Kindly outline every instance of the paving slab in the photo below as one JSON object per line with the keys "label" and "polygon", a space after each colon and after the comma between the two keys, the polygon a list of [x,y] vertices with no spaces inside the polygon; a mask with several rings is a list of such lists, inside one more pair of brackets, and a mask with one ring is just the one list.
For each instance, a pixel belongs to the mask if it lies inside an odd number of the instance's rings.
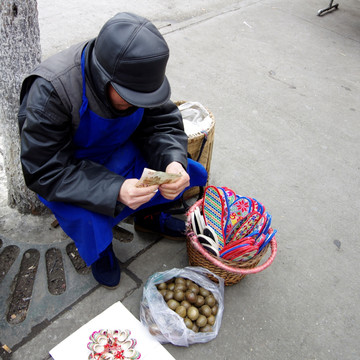
{"label": "paving slab", "polygon": [[[263,202],[273,218],[273,225],[278,231],[278,253],[273,265],[261,273],[245,277],[240,283],[225,289],[225,307],[221,329],[216,339],[209,343],[193,345],[188,348],[164,345],[177,360],[194,358],[233,359],[355,360],[359,358],[360,350],[357,337],[360,332],[360,320],[357,304],[360,293],[358,274],[360,270],[358,232],[360,205],[360,126],[359,122],[360,68],[360,4],[357,0],[340,1],[338,10],[320,17],[316,15],[318,10],[327,6],[328,1],[318,0],[286,2],[282,0],[245,0],[236,2],[212,1],[177,2],[165,3],[143,1],[121,7],[145,15],[157,22],[171,49],[168,71],[173,100],[199,101],[211,110],[216,120],[216,127],[210,183],[217,186],[227,186],[244,195],[252,196]],[[151,273],[187,265],[186,245],[135,234],[139,242],[135,245],[123,243],[115,245],[125,267],[121,286],[114,293],[98,287],[49,319],[46,327],[33,329],[31,335],[14,346],[13,358],[46,359],[49,350],[91,318],[119,300],[138,318],[143,286]],[[88,7],[75,5],[66,7],[66,14],[56,10],[57,3],[47,4],[40,0],[39,10],[47,8],[48,15],[40,18],[44,34],[49,33],[43,54],[48,54],[88,34],[92,36],[111,12],[119,10],[119,2],[109,3],[103,14],[98,11],[99,2],[87,1]],[[55,43],[53,29],[64,20],[74,22],[85,17],[81,29],[67,26],[60,37],[61,45]]]}
{"label": "paving slab", "polygon": [[[5,251],[14,248],[16,252],[14,261],[9,267],[5,268],[6,273],[1,282],[0,308],[1,320],[0,324],[1,336],[1,342],[12,348],[17,346],[20,342],[32,337],[32,331],[35,326],[40,329],[49,325],[49,320],[54,318],[80,299],[95,290],[99,285],[94,279],[89,268],[84,263],[79,265],[73,262],[73,257],[78,256],[77,250],[69,238],[63,242],[57,243],[30,244],[1,237],[0,257],[2,257]],[[126,263],[151,246],[160,237],[156,236],[149,236],[145,239],[133,234],[128,230],[133,230],[133,225],[122,222],[122,228],[127,229],[132,236],[129,242],[125,242],[114,240],[114,249],[125,271]],[[28,296],[18,300],[23,303],[24,311],[13,305],[17,291],[17,282],[21,276],[20,270],[23,260],[30,257],[33,252],[40,258],[32,266],[36,267],[33,281],[28,282],[30,288]],[[56,281],[56,278],[51,278],[51,267],[60,266],[64,270],[63,291],[51,291],[51,281]],[[47,258],[48,250],[57,250],[59,257],[55,263],[48,265]],[[25,278],[30,274],[24,274]],[[20,317],[23,321],[18,320]]]}
{"label": "paving slab", "polygon": [[[15,243],[20,249],[19,254],[1,283],[0,308],[1,319],[0,324],[1,338],[1,342],[12,348],[25,338],[30,336],[34,327],[44,327],[48,324],[48,320],[60,313],[84,295],[88,293],[98,285],[89,272],[85,274],[79,274],[72,264],[66,252],[66,246],[69,241],[55,245],[62,255],[61,257],[63,262],[61,266],[65,269],[64,284],[64,292],[55,296],[49,292],[45,255],[48,250],[55,247],[52,245],[32,245],[30,248],[28,244]],[[39,259],[35,266],[37,269],[34,275],[34,280],[27,283],[27,287],[30,287],[28,296],[19,299],[24,310],[19,309],[15,304],[11,306],[16,296],[16,284],[20,276],[20,267],[22,262],[32,251],[38,254]],[[2,250],[9,246],[13,246],[14,242],[2,237],[3,245]],[[23,319],[23,321],[17,320],[18,318]],[[22,276],[29,276],[29,274],[25,274]]]}
{"label": "paving slab", "polygon": [[75,303],[60,315],[55,318],[51,319],[50,324],[35,337],[27,342],[26,346],[22,346],[13,354],[12,359],[16,360],[25,358],[32,359],[40,359],[51,358],[48,354],[49,351],[68,336],[94,317],[98,315],[114,303],[121,300],[125,306],[129,309],[131,303],[126,301],[133,292],[136,292],[138,285],[134,280],[125,273],[122,273],[121,286],[114,290],[110,291],[103,288],[99,287],[88,296]]}
{"label": "paving slab", "polygon": [[[118,12],[132,12],[151,19],[159,29],[173,27],[188,20],[195,19],[207,14],[216,13],[224,9],[224,2],[217,0],[197,0],[169,1],[165,2],[158,0],[140,0],[133,2],[114,0],[104,1],[93,1],[81,0],[74,2],[70,0],[58,0],[51,3],[45,0],[38,0],[39,20],[43,57],[45,58],[75,43],[83,41],[96,36],[104,23],[110,18]],[[238,1],[227,1],[226,6],[232,5],[237,6]],[[58,24],[62,25],[62,31],[59,33]]]}

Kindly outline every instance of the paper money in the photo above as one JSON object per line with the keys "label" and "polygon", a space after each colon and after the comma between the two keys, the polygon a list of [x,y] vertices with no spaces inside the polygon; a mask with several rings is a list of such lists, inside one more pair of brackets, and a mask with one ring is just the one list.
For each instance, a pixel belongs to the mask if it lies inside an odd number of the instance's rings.
{"label": "paper money", "polygon": [[156,171],[151,169],[145,168],[139,181],[137,182],[136,187],[145,187],[153,185],[158,185],[170,183],[174,182],[183,175],[179,174],[173,174],[167,173],[160,171]]}

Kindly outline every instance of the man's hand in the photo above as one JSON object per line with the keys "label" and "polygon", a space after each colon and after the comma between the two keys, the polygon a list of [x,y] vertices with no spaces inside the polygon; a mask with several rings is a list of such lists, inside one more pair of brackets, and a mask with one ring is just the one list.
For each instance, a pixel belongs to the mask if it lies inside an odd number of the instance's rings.
{"label": "man's hand", "polygon": [[172,183],[168,184],[163,184],[159,186],[159,190],[162,196],[167,199],[172,200],[176,198],[190,183],[190,178],[188,174],[180,163],[176,162],[171,162],[166,168],[167,173],[181,174],[182,176],[176,181]]}
{"label": "man's hand", "polygon": [[139,188],[135,186],[139,179],[126,179],[120,189],[118,197],[118,201],[124,204],[130,208],[134,210],[151,200],[154,195],[155,195],[159,186],[155,185]]}

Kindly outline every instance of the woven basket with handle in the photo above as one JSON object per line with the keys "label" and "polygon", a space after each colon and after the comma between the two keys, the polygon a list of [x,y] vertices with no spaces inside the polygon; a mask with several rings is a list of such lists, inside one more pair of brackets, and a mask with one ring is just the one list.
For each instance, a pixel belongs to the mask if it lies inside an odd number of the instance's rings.
{"label": "woven basket with handle", "polygon": [[[209,253],[200,243],[195,233],[192,228],[191,221],[191,214],[198,206],[201,210],[202,204],[202,200],[198,200],[193,206],[191,206],[187,214],[187,250],[190,266],[201,266],[209,270],[224,279],[225,285],[233,285],[237,283],[248,274],[254,274],[262,271],[272,264],[277,252],[277,245],[275,236],[270,242],[260,253],[249,260],[241,262],[224,260]],[[267,260],[263,264],[258,266],[261,260],[267,252],[270,247],[271,249],[271,253]]]}
{"label": "woven basket with handle", "polygon": [[[188,153],[192,159],[199,162],[204,166],[207,171],[209,179],[211,161],[212,157],[212,153],[214,140],[215,126],[215,120],[213,114],[208,110],[209,114],[212,121],[210,127],[202,132],[191,135],[188,136]],[[185,192],[184,196],[185,200],[195,196],[199,193],[199,187],[193,187]],[[185,101],[176,101],[175,104],[179,107],[180,105],[185,103]]]}

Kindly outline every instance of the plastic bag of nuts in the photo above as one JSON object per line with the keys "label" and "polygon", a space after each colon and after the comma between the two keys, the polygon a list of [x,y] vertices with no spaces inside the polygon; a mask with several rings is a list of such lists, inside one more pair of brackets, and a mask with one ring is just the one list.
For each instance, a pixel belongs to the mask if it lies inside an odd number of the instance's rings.
{"label": "plastic bag of nuts", "polygon": [[[188,346],[195,343],[205,343],[214,339],[217,335],[220,329],[224,306],[224,280],[203,267],[186,267],[182,269],[176,268],[150,276],[144,287],[142,299],[140,306],[140,322],[148,328],[150,333],[161,343],[171,343],[178,346]],[[217,284],[206,276],[210,275],[217,279]]]}

